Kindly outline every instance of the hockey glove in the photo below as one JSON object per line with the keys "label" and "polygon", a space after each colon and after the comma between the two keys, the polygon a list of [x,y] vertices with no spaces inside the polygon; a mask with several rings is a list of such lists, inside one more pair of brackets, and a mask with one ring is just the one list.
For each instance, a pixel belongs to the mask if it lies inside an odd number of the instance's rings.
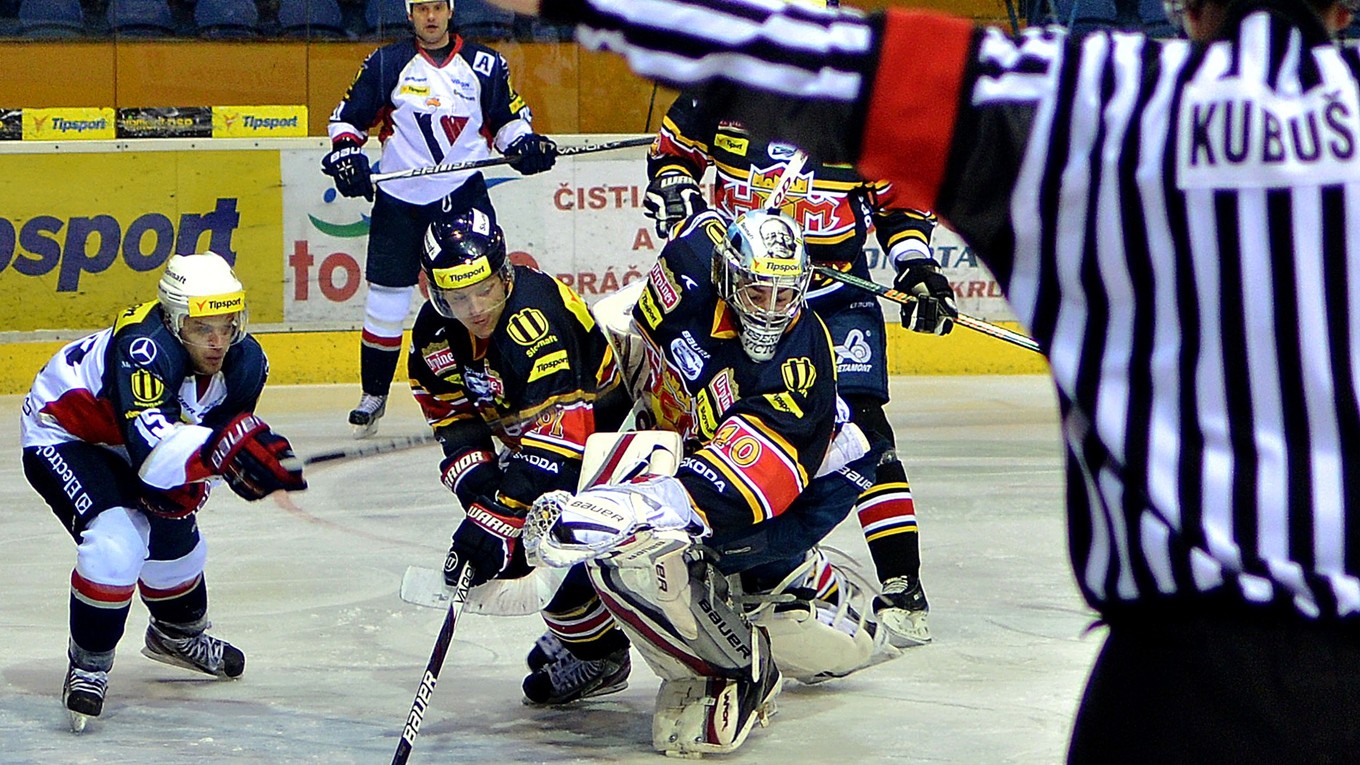
{"label": "hockey glove", "polygon": [[349,142],[340,142],[322,161],[323,172],[333,178],[338,192],[345,197],[363,197],[370,201],[374,200],[374,186],[371,179],[370,162],[360,146]]}
{"label": "hockey glove", "polygon": [[[476,586],[496,577],[509,569],[523,531],[525,520],[524,515],[493,501],[480,500],[468,505],[466,512],[466,517],[453,534],[450,555],[457,555],[473,568],[472,586]],[[451,575],[446,566],[446,579]],[[448,581],[449,586],[454,586],[457,582]]]}
{"label": "hockey glove", "polygon": [[523,175],[532,175],[550,170],[555,164],[558,152],[555,142],[543,135],[531,133],[517,139],[506,149],[505,153],[511,166]]}
{"label": "hockey glove", "polygon": [[894,288],[915,298],[910,305],[904,304],[901,309],[902,325],[911,331],[941,335],[947,334],[952,330],[957,311],[953,291],[947,279],[933,261],[922,258],[903,262],[894,281]]}
{"label": "hockey glove", "polygon": [[651,181],[645,193],[643,204],[646,216],[655,220],[656,232],[660,238],[667,239],[677,225],[708,209],[701,187],[693,177],[681,172],[661,173]]}
{"label": "hockey glove", "polygon": [[244,499],[251,501],[259,500],[279,490],[296,491],[307,489],[307,483],[302,474],[302,463],[295,455],[287,439],[273,432],[266,423],[254,414],[246,413],[236,417],[203,446],[202,458],[212,471],[223,476],[232,490]]}
{"label": "hockey glove", "polygon": [[143,487],[145,491],[140,499],[142,509],[149,514],[171,519],[182,519],[202,508],[209,495],[209,485],[205,482],[195,482],[171,489],[158,489],[148,486]]}

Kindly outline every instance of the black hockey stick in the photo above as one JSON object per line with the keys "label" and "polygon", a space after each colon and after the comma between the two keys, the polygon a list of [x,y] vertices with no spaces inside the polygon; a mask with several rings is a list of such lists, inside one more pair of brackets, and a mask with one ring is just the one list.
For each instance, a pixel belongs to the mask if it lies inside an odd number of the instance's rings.
{"label": "black hockey stick", "polygon": [[[905,305],[912,305],[916,302],[914,297],[901,291],[824,266],[814,266],[817,273],[826,277],[875,294],[897,303]],[[953,320],[959,325],[1035,352],[1041,352],[1039,345],[1035,340],[1025,335],[960,312]]]}
{"label": "black hockey stick", "polygon": [[431,432],[420,435],[411,436],[341,448],[308,456],[303,461],[305,467],[326,462],[347,460],[409,449],[433,443],[438,439]]}
{"label": "black hockey stick", "polygon": [[[500,156],[476,160],[436,165],[393,172],[372,174],[371,179],[375,187],[380,182],[496,166],[510,164],[511,158],[506,156]],[[575,146],[560,147],[557,152],[558,156],[569,156],[650,145],[655,137],[648,136]]]}
{"label": "black hockey stick", "polygon": [[468,596],[474,571],[467,561],[460,560],[456,554],[451,550],[445,564],[446,572],[452,572],[456,582],[445,618],[420,684],[417,690],[393,758],[390,765],[405,765],[417,737],[453,637],[457,622]]}

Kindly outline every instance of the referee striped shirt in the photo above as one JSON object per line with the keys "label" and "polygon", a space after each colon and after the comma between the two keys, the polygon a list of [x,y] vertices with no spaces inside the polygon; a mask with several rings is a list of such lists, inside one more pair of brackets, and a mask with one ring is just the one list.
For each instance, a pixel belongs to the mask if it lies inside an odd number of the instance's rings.
{"label": "referee striped shirt", "polygon": [[895,11],[868,17],[756,0],[544,0],[545,15],[578,21],[583,44],[624,54],[637,72],[677,86],[707,83],[704,98],[758,133],[800,143],[825,162],[853,161],[864,175],[895,183],[909,206],[937,210],[982,256],[1050,360],[1059,395],[1068,457],[1068,514],[1075,574],[1089,603],[1108,615],[1132,607],[1167,605],[1273,606],[1318,620],[1353,619],[1360,609],[1360,522],[1350,524],[1346,508],[1360,508],[1360,109],[1357,54],[1331,44],[1321,23],[1296,0],[1253,0],[1234,6],[1220,41],[1204,46],[1119,33],[1070,39],[1059,30],[1031,30],[1016,38],[941,15]]}

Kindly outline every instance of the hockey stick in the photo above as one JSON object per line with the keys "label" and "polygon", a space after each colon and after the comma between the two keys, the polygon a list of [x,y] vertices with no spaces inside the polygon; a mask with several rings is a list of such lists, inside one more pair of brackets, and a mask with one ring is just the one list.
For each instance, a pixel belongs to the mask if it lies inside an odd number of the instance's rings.
{"label": "hockey stick", "polygon": [[789,158],[778,180],[767,197],[764,205],[765,209],[779,209],[785,203],[793,185],[808,159],[808,155],[799,148]]}
{"label": "hockey stick", "polygon": [[474,572],[468,562],[460,560],[456,554],[451,551],[446,562],[446,569],[454,573],[456,582],[444,621],[438,636],[421,682],[417,690],[402,733],[390,765],[405,765],[419,731],[433,691],[445,660],[456,626],[457,621],[467,598]]}
{"label": "hockey stick", "polygon": [[[385,173],[371,174],[371,180],[376,188],[377,184],[385,181],[462,171],[509,164],[512,158],[505,156],[437,165]],[[635,138],[623,139],[595,144],[562,147],[557,150],[558,156],[570,156],[650,145],[655,138],[649,136]]]}
{"label": "hockey stick", "polygon": [[391,440],[337,449],[308,456],[302,461],[305,466],[334,461],[340,461],[372,456],[379,454],[406,450],[433,443],[438,439],[431,432],[414,436],[408,436]]}
{"label": "hockey stick", "polygon": [[[897,303],[911,306],[915,301],[914,297],[895,289],[824,266],[813,266],[817,273],[826,277],[875,294]],[[1035,340],[1025,335],[960,312],[953,320],[961,326],[985,334],[1035,352],[1041,352],[1039,345]]]}

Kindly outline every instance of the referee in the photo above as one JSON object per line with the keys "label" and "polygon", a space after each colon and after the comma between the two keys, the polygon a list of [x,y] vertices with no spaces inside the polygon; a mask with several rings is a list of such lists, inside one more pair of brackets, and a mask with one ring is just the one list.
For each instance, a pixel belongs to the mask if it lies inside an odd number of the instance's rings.
{"label": "referee", "polygon": [[582,44],[623,53],[637,72],[678,87],[702,83],[702,97],[761,136],[777,136],[805,147],[824,162],[853,162],[863,175],[893,182],[909,206],[936,210],[980,253],[1049,358],[1060,401],[1067,452],[1070,548],[1079,587],[1110,628],[1079,711],[1069,754],[1071,763],[1343,763],[1360,761],[1360,97],[1358,52],[1336,46],[1330,36],[1350,22],[1351,9],[1333,0],[1186,0],[1183,21],[1193,42],[1100,32],[1074,40],[1058,29],[1034,29],[1015,37],[935,13],[893,11],[869,17],[747,0],[543,0],[543,16],[577,23]]}

